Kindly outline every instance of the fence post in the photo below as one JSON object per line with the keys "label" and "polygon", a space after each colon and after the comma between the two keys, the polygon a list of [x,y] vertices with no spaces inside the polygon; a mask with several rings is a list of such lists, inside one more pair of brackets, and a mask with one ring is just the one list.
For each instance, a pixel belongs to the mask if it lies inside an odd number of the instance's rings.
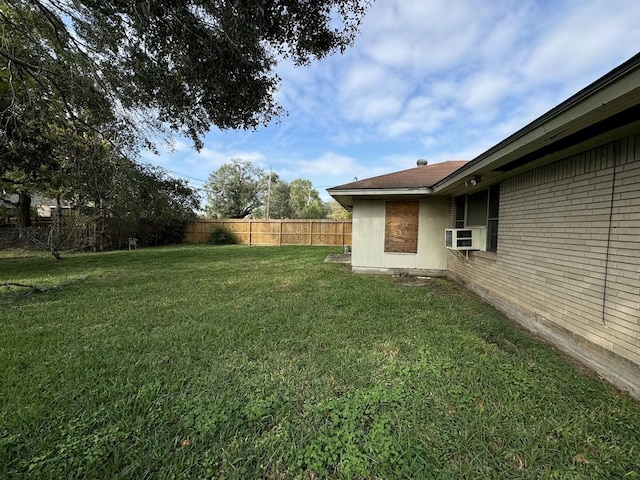
{"label": "fence post", "polygon": [[253,245],[252,244],[252,222],[250,219],[248,223],[249,225],[248,243],[249,246]]}
{"label": "fence post", "polygon": [[281,221],[279,223],[279,246],[282,246],[283,225],[283,223],[285,222]]}

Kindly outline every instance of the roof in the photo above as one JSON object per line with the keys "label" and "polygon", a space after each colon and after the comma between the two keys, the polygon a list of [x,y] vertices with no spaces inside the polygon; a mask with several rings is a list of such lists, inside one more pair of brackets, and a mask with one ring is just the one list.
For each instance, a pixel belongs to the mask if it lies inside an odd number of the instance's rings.
{"label": "roof", "polygon": [[431,187],[442,180],[467,163],[466,161],[447,161],[430,165],[422,165],[409,169],[382,175],[334,187],[327,190],[330,195],[346,208],[352,207],[354,197],[381,196],[392,198],[399,195],[404,197],[408,196],[419,197],[431,193]]}
{"label": "roof", "polygon": [[412,189],[416,188],[431,187],[467,163],[466,161],[447,161],[445,162],[420,166],[409,169],[373,177],[330,188],[330,192],[345,190],[374,189],[401,189],[408,188]]}

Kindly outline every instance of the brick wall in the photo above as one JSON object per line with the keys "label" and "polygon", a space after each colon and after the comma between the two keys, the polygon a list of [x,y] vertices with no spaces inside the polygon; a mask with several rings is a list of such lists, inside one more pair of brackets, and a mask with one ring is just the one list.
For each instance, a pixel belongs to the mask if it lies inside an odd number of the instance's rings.
{"label": "brick wall", "polygon": [[500,192],[498,253],[471,252],[468,259],[462,253],[448,252],[448,270],[452,276],[515,317],[519,317],[530,328],[541,332],[565,349],[587,361],[591,355],[585,349],[593,348],[608,357],[614,367],[620,364],[634,372],[640,365],[640,135],[633,135],[503,181]]}

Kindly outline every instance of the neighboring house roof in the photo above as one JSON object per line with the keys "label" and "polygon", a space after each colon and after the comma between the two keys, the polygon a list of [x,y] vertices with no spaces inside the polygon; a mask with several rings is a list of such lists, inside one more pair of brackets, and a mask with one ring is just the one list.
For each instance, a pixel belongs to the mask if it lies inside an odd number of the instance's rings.
{"label": "neighboring house roof", "polygon": [[387,197],[397,195],[424,195],[430,193],[433,186],[467,163],[467,161],[448,161],[439,163],[423,165],[404,170],[349,183],[331,188],[326,191],[345,207],[353,206],[353,197],[376,196],[383,195]]}
{"label": "neighboring house roof", "polygon": [[[41,205],[56,206],[57,203],[55,199],[44,196],[36,193],[36,194],[31,195],[31,203],[33,206],[37,205]],[[7,202],[15,204],[19,201],[19,194],[7,194],[2,199],[7,201]]]}
{"label": "neighboring house roof", "polygon": [[[53,208],[57,207],[57,203],[56,199],[50,198],[37,193],[31,196],[31,208],[48,207]],[[15,205],[19,200],[19,194],[7,194],[0,198],[0,203],[4,203],[6,205]],[[65,200],[61,202],[61,208],[70,208],[71,206],[69,201]]]}

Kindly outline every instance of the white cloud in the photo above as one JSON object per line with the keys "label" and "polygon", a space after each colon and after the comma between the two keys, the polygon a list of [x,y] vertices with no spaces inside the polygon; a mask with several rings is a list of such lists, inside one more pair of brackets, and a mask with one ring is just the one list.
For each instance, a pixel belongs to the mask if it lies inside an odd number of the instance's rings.
{"label": "white cloud", "polygon": [[368,62],[351,66],[344,80],[338,88],[341,105],[341,110],[344,116],[348,120],[369,124],[377,122],[395,115],[401,110],[404,97],[408,88],[402,78],[390,71],[374,63]]}
{"label": "white cloud", "polygon": [[538,23],[534,18],[528,2],[522,2],[512,6],[512,9],[506,9],[498,12],[486,22],[480,30],[477,40],[472,52],[474,57],[478,59],[481,64],[492,69],[504,69],[518,62],[518,58],[528,42],[531,23]]}
{"label": "white cloud", "polygon": [[193,152],[184,159],[186,164],[191,165],[196,165],[202,168],[208,168],[212,170],[219,168],[222,164],[227,163],[233,159],[240,159],[250,161],[259,166],[264,163],[265,157],[263,153],[258,151],[238,150],[234,150],[223,148],[212,148],[204,147],[199,153]]}
{"label": "white cloud", "polygon": [[637,20],[640,16],[640,3],[636,1],[613,0],[605,2],[593,0],[584,2],[568,1],[562,3],[551,21],[545,22],[531,38],[520,67],[520,73],[525,83],[532,88],[543,88],[555,90],[557,103],[581,89],[623,61],[635,54],[640,43],[640,30],[637,26]]}
{"label": "white cloud", "polygon": [[445,69],[458,64],[468,50],[473,46],[477,28],[474,20],[481,16],[473,5],[445,0],[426,1],[388,1],[376,3],[365,22],[362,36],[363,50],[371,59],[389,67],[418,68],[423,71],[435,71]]}
{"label": "white cloud", "polygon": [[305,159],[297,159],[287,161],[287,175],[292,180],[296,178],[308,178],[311,176],[315,176],[323,178],[334,178],[352,174],[359,168],[356,159],[348,156],[329,151],[316,157]]}
{"label": "white cloud", "polygon": [[409,100],[401,116],[389,123],[380,127],[380,129],[385,129],[381,133],[390,137],[400,137],[420,132],[425,133],[429,133],[444,127],[447,121],[454,118],[456,113],[453,109],[439,106],[437,101],[429,97],[416,97]]}
{"label": "white cloud", "polygon": [[640,2],[633,0],[560,0],[551,3],[537,0],[505,0],[497,3],[489,0],[377,0],[365,18],[356,44],[342,55],[333,56],[305,67],[294,67],[287,61],[277,68],[283,81],[276,97],[290,113],[281,123],[255,133],[225,135],[215,131],[207,137],[205,150],[196,155],[187,142],[179,142],[169,163],[164,157],[158,161],[205,175],[234,157],[250,160],[265,169],[270,165],[285,179],[307,178],[320,185],[344,182],[414,166],[416,158],[426,158],[431,162],[455,159],[470,159],[510,135],[632,55],[640,44]]}
{"label": "white cloud", "polygon": [[463,106],[472,111],[480,111],[494,106],[508,94],[510,86],[514,83],[513,78],[507,75],[492,71],[481,71],[468,77],[465,81],[465,85],[459,93]]}

